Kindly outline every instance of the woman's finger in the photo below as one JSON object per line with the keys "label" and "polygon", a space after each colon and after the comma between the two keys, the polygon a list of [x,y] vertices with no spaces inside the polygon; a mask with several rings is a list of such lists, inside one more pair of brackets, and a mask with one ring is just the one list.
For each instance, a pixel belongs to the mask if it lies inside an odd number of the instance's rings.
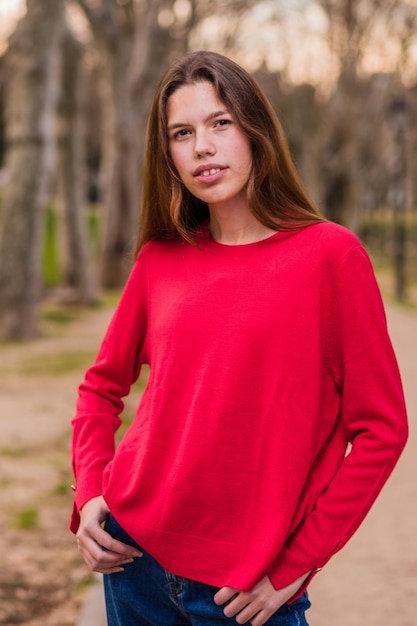
{"label": "woman's finger", "polygon": [[234,588],[228,587],[222,587],[214,596],[214,601],[216,605],[220,606],[233,599],[240,592]]}

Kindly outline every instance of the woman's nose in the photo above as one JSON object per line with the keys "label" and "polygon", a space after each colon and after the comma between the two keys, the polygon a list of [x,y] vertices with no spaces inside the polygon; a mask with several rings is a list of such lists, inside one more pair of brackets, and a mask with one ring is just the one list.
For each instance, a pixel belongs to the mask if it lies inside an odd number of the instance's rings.
{"label": "woman's nose", "polygon": [[195,138],[195,143],[194,147],[195,153],[197,157],[201,157],[205,155],[212,155],[216,152],[214,143],[206,132],[199,132],[201,133],[196,133]]}

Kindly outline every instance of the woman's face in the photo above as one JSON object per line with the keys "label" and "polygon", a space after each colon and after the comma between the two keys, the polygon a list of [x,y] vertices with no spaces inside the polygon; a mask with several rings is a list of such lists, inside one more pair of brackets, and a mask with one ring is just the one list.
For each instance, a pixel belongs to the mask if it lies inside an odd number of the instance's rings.
{"label": "woman's face", "polygon": [[169,151],[173,162],[182,181],[191,194],[208,204],[210,209],[220,206],[238,206],[247,209],[245,189],[252,169],[252,157],[249,139],[235,121],[225,105],[219,98],[214,87],[210,82],[205,81],[182,86],[169,97],[167,105]]}

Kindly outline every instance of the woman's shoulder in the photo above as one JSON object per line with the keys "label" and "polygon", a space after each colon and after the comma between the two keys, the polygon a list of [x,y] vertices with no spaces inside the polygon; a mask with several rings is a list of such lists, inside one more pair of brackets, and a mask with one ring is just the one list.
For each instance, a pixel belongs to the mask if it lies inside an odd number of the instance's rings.
{"label": "woman's shoulder", "polygon": [[330,221],[324,221],[313,225],[312,227],[309,227],[305,230],[309,230],[311,235],[318,236],[323,240],[323,243],[329,243],[329,245],[334,242],[341,244],[352,245],[362,245],[357,235],[352,231],[343,225]]}
{"label": "woman's shoulder", "polygon": [[352,251],[356,249],[363,250],[363,245],[357,235],[346,227],[330,221],[321,222],[305,229],[305,233],[306,239],[310,241],[323,255],[335,256],[340,258]]}
{"label": "woman's shoulder", "polygon": [[355,282],[374,280],[374,270],[369,254],[357,235],[347,228],[332,222],[324,222],[311,227],[310,240],[315,239],[315,243],[311,243],[311,258],[324,271],[329,279],[334,278],[338,285]]}
{"label": "woman's shoulder", "polygon": [[141,249],[138,255],[138,259],[145,259],[166,254],[170,255],[174,252],[183,248],[185,242],[180,236],[175,238],[163,238],[151,240],[145,243]]}

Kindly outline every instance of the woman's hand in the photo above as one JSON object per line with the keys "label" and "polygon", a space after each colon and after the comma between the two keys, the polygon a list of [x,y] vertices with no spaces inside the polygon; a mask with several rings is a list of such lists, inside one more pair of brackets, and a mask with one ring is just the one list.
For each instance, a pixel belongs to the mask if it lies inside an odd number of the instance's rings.
{"label": "woman's hand", "polygon": [[123,571],[123,565],[132,562],[133,558],[143,556],[138,550],[128,545],[114,539],[101,527],[101,523],[105,521],[109,515],[109,510],[103,496],[98,496],[88,501],[82,508],[80,512],[80,525],[76,536],[79,550],[90,569],[93,571],[105,574],[109,574]]}
{"label": "woman's hand", "polygon": [[307,573],[296,580],[285,588],[277,590],[273,587],[268,577],[263,578],[260,582],[255,585],[251,591],[247,592],[242,592],[230,587],[223,587],[220,591],[215,594],[214,599],[215,603],[220,606],[228,601],[223,613],[229,618],[236,617],[237,624],[243,624],[249,621],[252,626],[261,626],[284,604],[298,591],[309,574]]}

